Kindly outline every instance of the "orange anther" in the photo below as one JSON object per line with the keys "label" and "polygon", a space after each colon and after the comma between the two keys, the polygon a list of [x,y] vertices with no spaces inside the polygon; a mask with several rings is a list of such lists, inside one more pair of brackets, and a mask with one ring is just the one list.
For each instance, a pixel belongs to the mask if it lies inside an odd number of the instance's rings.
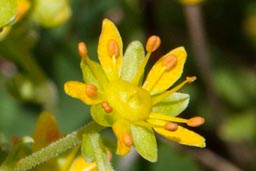
{"label": "orange anther", "polygon": [[110,40],[109,40],[107,45],[108,47],[108,54],[111,58],[113,56],[118,57],[119,53],[119,47],[116,41],[112,39]]}
{"label": "orange anther", "polygon": [[82,58],[86,58],[88,55],[88,53],[86,45],[84,42],[79,42],[78,45],[78,50],[79,54]]}
{"label": "orange anther", "polygon": [[151,52],[153,52],[160,46],[161,42],[160,38],[158,36],[154,35],[148,38],[150,39],[147,40],[146,47],[146,51]]}
{"label": "orange anther", "polygon": [[86,93],[89,97],[93,97],[97,96],[97,87],[95,85],[91,84],[87,84],[86,89]]}
{"label": "orange anther", "polygon": [[176,131],[178,128],[178,124],[171,122],[169,122],[165,124],[164,128],[169,131]]}
{"label": "orange anther", "polygon": [[176,66],[177,62],[177,58],[173,55],[172,54],[168,55],[164,60],[163,63],[164,69],[165,71],[169,71]]}
{"label": "orange anther", "polygon": [[104,103],[103,101],[101,105],[102,107],[106,113],[111,113],[113,111],[112,107],[108,104],[109,103],[105,101]]}
{"label": "orange anther", "polygon": [[132,146],[133,142],[131,135],[127,133],[127,134],[124,135],[123,140],[126,146],[128,147]]}
{"label": "orange anther", "polygon": [[205,122],[205,119],[203,117],[197,116],[195,117],[191,117],[193,118],[188,119],[187,125],[193,127],[197,127],[201,125]]}
{"label": "orange anther", "polygon": [[186,81],[189,83],[191,83],[197,79],[196,76],[192,76],[190,77],[186,77]]}

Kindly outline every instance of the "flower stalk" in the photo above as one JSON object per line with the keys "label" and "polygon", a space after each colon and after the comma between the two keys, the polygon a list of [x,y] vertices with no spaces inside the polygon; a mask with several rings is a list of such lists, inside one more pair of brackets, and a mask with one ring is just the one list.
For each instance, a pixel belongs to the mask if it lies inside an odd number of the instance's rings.
{"label": "flower stalk", "polygon": [[48,146],[24,158],[19,160],[12,168],[7,168],[9,169],[5,171],[26,171],[31,169],[38,165],[47,161],[65,152],[70,149],[74,148],[76,146],[81,144],[83,134],[88,132],[95,131],[99,132],[103,127],[94,122],[92,122],[88,124],[75,131],[60,139],[54,142]]}

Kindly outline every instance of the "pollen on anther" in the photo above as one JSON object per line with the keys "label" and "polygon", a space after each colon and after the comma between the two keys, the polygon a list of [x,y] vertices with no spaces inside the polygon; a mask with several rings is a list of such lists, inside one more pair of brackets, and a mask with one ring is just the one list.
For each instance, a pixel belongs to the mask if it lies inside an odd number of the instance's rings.
{"label": "pollen on anther", "polygon": [[93,97],[97,96],[97,87],[95,85],[91,84],[87,84],[86,89],[86,94],[91,97]]}
{"label": "pollen on anther", "polygon": [[146,46],[146,50],[149,52],[154,52],[157,48],[158,50],[159,45],[160,47],[161,42],[160,38],[158,36],[154,35],[150,37],[149,38],[147,41]]}
{"label": "pollen on anther", "polygon": [[82,58],[86,58],[88,55],[88,53],[86,45],[84,42],[79,42],[78,45],[78,50],[79,54]]}
{"label": "pollen on anther", "polygon": [[186,77],[186,81],[189,83],[191,83],[197,79],[196,76],[192,76],[190,77]]}
{"label": "pollen on anther", "polygon": [[193,117],[189,119],[188,118],[187,125],[193,127],[197,127],[201,125],[205,122],[205,119],[204,118],[199,116],[194,116],[196,117]]}
{"label": "pollen on anther", "polygon": [[116,41],[112,39],[110,41],[109,39],[107,46],[108,44],[107,48],[108,46],[108,54],[111,58],[113,56],[118,57],[119,53],[119,47]]}
{"label": "pollen on anther", "polygon": [[177,62],[177,58],[173,55],[172,54],[168,55],[164,60],[163,63],[164,69],[165,71],[169,71],[176,66]]}
{"label": "pollen on anther", "polygon": [[165,124],[164,128],[169,131],[176,131],[178,128],[178,124],[171,122],[169,122]]}
{"label": "pollen on anther", "polygon": [[133,142],[131,135],[127,134],[125,134],[123,138],[125,145],[129,147],[132,146]]}
{"label": "pollen on anther", "polygon": [[103,109],[106,113],[111,113],[113,111],[112,107],[107,103],[109,102],[104,101],[104,103],[103,101],[101,105]]}

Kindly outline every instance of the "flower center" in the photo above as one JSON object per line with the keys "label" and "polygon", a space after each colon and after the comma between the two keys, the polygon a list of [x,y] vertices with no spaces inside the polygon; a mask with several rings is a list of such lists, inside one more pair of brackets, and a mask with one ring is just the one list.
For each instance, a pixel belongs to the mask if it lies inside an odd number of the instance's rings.
{"label": "flower center", "polygon": [[112,81],[107,85],[105,95],[109,104],[117,114],[116,118],[125,119],[131,121],[138,121],[145,120],[149,115],[151,111],[152,106],[152,102],[150,94],[145,90],[126,81],[120,80],[114,80],[116,81]]}

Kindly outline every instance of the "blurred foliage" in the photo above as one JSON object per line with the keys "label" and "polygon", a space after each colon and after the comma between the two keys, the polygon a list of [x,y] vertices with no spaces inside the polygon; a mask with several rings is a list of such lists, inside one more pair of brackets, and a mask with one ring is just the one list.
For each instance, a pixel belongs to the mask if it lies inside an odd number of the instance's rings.
{"label": "blurred foliage", "polygon": [[[183,11],[184,7],[177,1],[163,0],[156,1],[144,0],[139,1],[133,0],[125,0],[121,1],[113,0],[78,0],[74,1],[58,0],[51,1],[35,0],[31,6],[22,19],[13,23],[11,27],[6,25],[0,34],[0,143],[0,163],[8,151],[12,136],[22,137],[26,135],[32,135],[39,113],[46,109],[55,113],[56,120],[59,124],[61,132],[68,133],[76,129],[88,121],[90,117],[88,110],[82,102],[74,100],[64,94],[63,85],[67,80],[82,80],[79,65],[80,60],[78,56],[76,47],[79,40],[87,43],[90,56],[96,58],[96,52],[98,37],[100,32],[102,19],[108,17],[116,23],[123,38],[125,48],[128,42],[135,39],[145,42],[146,37],[151,34],[156,34],[161,37],[162,43],[160,51],[166,52],[167,49],[171,49],[181,45],[185,46],[189,54],[185,69],[185,75],[196,75],[198,80],[182,90],[191,93],[191,102],[186,113],[199,114],[206,117],[206,123],[200,130],[207,140],[208,148],[245,170],[256,170],[254,161],[256,148],[255,144],[256,132],[255,125],[256,103],[256,4],[254,0],[239,1],[225,0],[205,0],[201,6],[211,59],[212,81],[211,87],[207,87],[202,78],[201,72],[196,63],[191,46]],[[163,144],[159,150],[159,159],[158,163],[150,164],[140,159],[136,161],[134,167],[138,170],[144,168],[154,171],[167,169],[172,170],[214,170],[202,164],[188,155],[176,150],[175,146]],[[249,160],[242,160],[234,147],[234,143],[243,149],[247,147],[251,150],[244,151]],[[0,27],[8,24],[14,13],[10,11],[6,17],[0,19]],[[210,88],[218,98],[212,105],[212,96],[207,92]],[[4,1],[0,0],[0,16],[4,13],[2,9]],[[47,3],[54,4],[47,10]],[[49,14],[42,17],[41,14]],[[214,105],[220,107],[215,109]],[[8,27],[8,31],[3,30]]]}

